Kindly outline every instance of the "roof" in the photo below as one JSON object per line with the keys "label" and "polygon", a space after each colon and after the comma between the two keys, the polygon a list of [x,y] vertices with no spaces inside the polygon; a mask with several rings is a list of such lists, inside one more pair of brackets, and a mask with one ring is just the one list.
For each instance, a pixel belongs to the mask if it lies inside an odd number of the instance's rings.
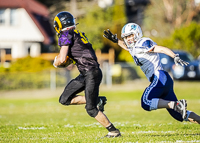
{"label": "roof", "polygon": [[51,24],[49,22],[49,12],[46,6],[45,6],[37,1],[33,0],[0,0],[0,8],[24,8],[27,12],[38,28],[41,32],[44,37],[44,44],[50,44],[55,41],[53,40],[52,40],[54,36],[53,29],[52,31]]}

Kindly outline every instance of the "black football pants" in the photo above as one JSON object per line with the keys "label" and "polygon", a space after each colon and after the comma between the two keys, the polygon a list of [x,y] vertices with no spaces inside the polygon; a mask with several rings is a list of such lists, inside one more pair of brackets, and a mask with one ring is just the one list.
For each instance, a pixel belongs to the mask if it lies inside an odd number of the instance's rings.
{"label": "black football pants", "polygon": [[90,110],[95,110],[95,112],[93,116],[95,116],[98,114],[97,105],[98,98],[99,92],[99,88],[102,78],[102,73],[100,69],[98,68],[99,69],[90,70],[92,71],[83,72],[77,77],[69,82],[67,86],[65,88],[63,92],[60,97],[59,102],[64,105],[68,105],[70,104],[72,99],[79,93],[83,91],[85,91],[86,105],[85,107],[87,111]]}

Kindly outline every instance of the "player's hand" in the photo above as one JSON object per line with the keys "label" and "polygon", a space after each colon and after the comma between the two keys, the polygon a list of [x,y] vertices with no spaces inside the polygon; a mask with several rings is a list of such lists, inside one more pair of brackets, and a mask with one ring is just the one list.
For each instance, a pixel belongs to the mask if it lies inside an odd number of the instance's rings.
{"label": "player's hand", "polygon": [[109,29],[106,30],[108,31],[104,30],[104,35],[102,36],[110,40],[115,43],[119,43],[118,42],[117,34],[114,35],[114,33],[113,35]]}
{"label": "player's hand", "polygon": [[73,63],[73,64],[77,63],[71,58],[68,57],[70,56],[67,56],[65,61],[63,63],[59,63],[56,67],[56,64],[55,64],[57,60],[58,57],[56,56],[54,60],[53,66],[56,68],[63,68],[67,67],[71,64]]}
{"label": "player's hand", "polygon": [[66,58],[65,62],[60,64],[58,67],[63,68],[67,67],[71,64],[73,63],[74,65],[76,63],[73,59],[68,56],[66,56]]}
{"label": "player's hand", "polygon": [[189,63],[185,61],[184,62],[181,58],[180,60],[179,54],[176,54],[175,58],[174,56],[174,61],[176,65],[178,65],[185,66],[183,65],[187,66]]}

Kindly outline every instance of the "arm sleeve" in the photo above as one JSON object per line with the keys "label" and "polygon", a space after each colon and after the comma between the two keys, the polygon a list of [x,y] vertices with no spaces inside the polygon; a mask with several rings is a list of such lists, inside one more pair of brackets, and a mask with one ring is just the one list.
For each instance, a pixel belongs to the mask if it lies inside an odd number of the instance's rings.
{"label": "arm sleeve", "polygon": [[73,36],[69,34],[69,31],[65,31],[67,32],[63,32],[59,38],[58,40],[58,44],[61,48],[63,46],[67,46],[71,44],[72,44],[72,42],[73,38],[72,40]]}
{"label": "arm sleeve", "polygon": [[146,40],[142,43],[142,47],[145,49],[142,51],[146,52],[149,52],[153,50],[155,46],[156,45],[157,45],[155,42],[150,39]]}

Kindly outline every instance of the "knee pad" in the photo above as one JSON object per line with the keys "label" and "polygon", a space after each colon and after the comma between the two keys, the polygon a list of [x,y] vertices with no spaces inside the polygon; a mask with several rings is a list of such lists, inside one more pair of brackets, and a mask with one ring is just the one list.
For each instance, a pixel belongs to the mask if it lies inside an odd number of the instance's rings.
{"label": "knee pad", "polygon": [[99,111],[97,108],[98,107],[95,107],[87,105],[86,108],[87,113],[92,117],[96,117]]}

